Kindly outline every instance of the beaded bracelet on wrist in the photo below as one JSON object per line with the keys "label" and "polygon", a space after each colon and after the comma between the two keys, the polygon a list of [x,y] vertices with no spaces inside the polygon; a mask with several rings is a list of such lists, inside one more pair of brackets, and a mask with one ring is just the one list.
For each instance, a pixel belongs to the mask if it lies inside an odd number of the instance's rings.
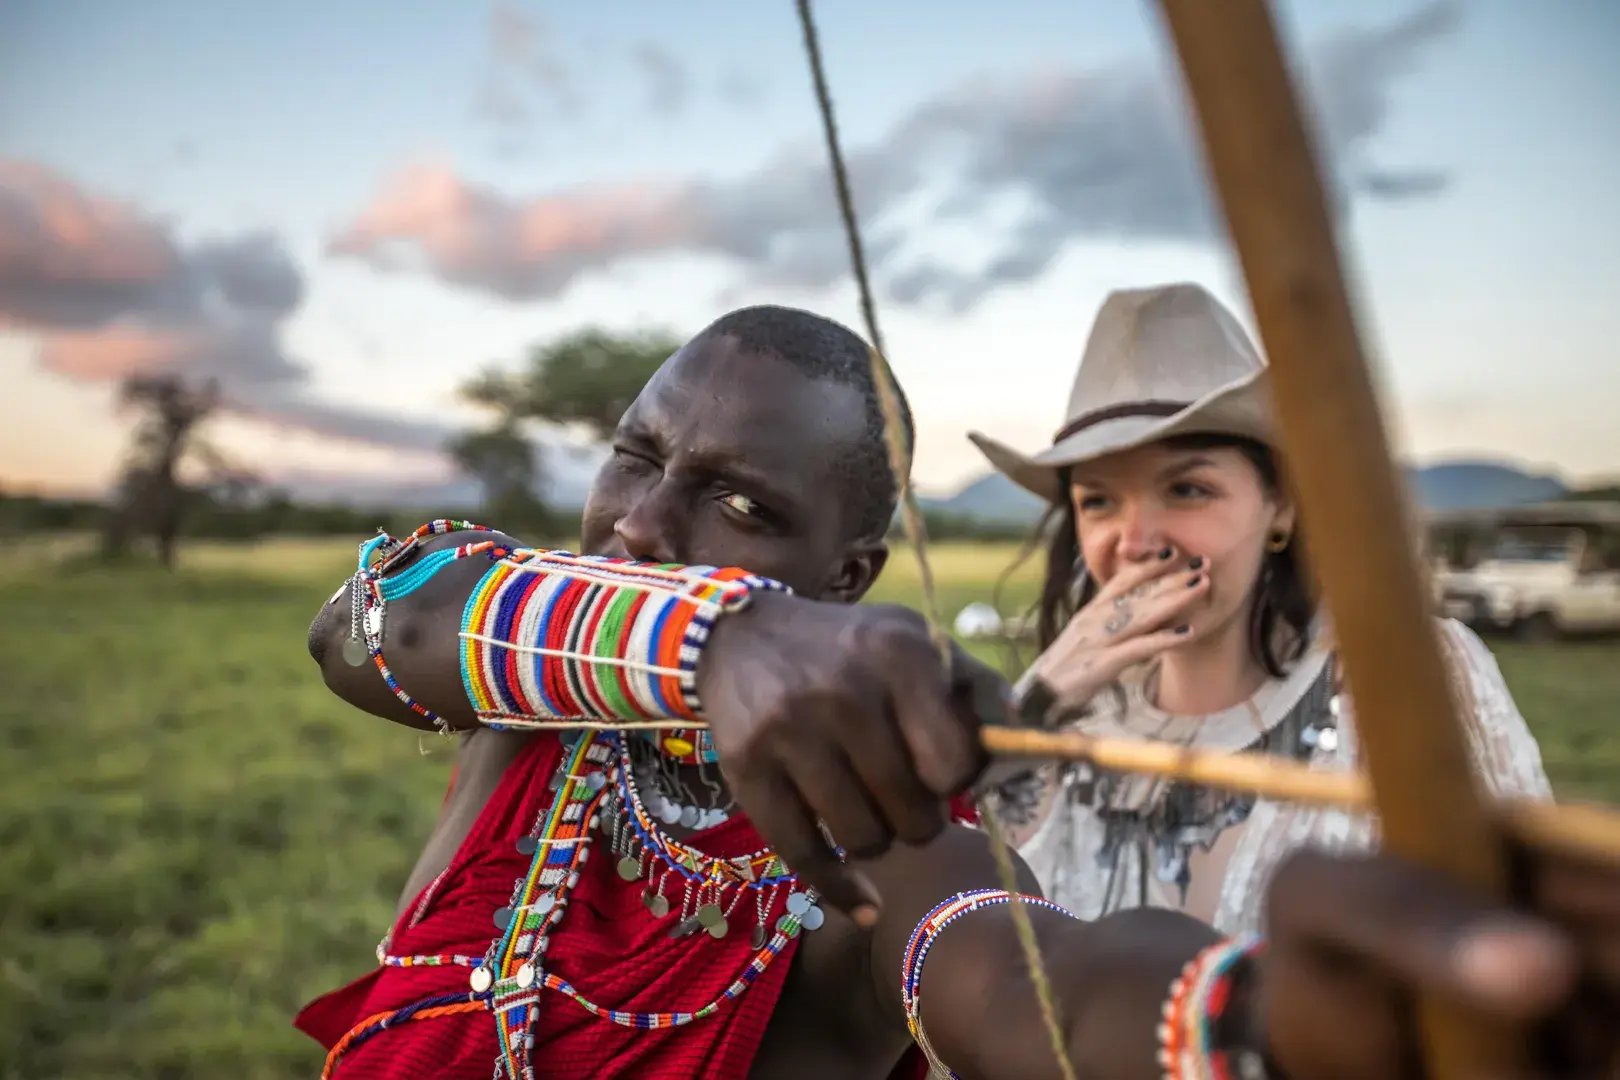
{"label": "beaded bracelet on wrist", "polygon": [[1185,965],[1169,988],[1159,1029],[1159,1061],[1165,1080],[1265,1080],[1267,1073],[1263,1054],[1254,1048],[1219,1045],[1215,1034],[1231,1000],[1232,990],[1237,977],[1265,947],[1262,938],[1250,937],[1220,942],[1205,949]]}
{"label": "beaded bracelet on wrist", "polygon": [[[981,909],[1011,903],[1015,895],[1005,890],[988,888],[957,893],[937,905],[922,918],[912,932],[904,954],[901,973],[901,995],[909,1031],[929,1062],[931,1075],[956,1079],[956,1074],[941,1061],[926,1036],[921,1017],[921,980],[924,963],[934,943],[947,926],[959,919]],[[1062,906],[1040,897],[1018,893],[1018,898],[1027,905],[1044,908],[1074,918],[1079,918]]]}

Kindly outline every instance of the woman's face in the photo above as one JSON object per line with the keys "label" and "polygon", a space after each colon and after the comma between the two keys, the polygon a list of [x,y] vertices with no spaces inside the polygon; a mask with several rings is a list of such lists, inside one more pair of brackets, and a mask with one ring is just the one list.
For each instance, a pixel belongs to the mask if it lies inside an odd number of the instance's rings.
{"label": "woman's face", "polygon": [[1168,544],[1178,553],[1172,566],[1183,567],[1191,557],[1202,556],[1210,568],[1211,584],[1207,606],[1191,619],[1201,638],[1247,613],[1248,601],[1256,586],[1270,536],[1293,531],[1293,509],[1269,491],[1253,462],[1235,447],[1189,449],[1158,443],[1122,451],[1074,468],[1071,489],[1080,554],[1093,577],[1102,585],[1129,564],[1151,560]]}

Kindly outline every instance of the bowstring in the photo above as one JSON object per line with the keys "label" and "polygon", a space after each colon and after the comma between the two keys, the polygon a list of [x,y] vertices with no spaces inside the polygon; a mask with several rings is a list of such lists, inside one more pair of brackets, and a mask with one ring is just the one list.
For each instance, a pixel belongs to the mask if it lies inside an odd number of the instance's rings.
{"label": "bowstring", "polygon": [[[817,30],[810,0],[795,0],[842,222],[869,342],[868,352],[881,409],[891,471],[899,495],[903,530],[917,563],[928,629],[948,674],[952,666],[951,642],[943,627],[928,553],[926,529],[910,480],[910,452],[901,415],[898,390],[885,354],[857,217],[838,134],[832,98],[825,75]],[[990,800],[983,800],[979,809],[1002,888],[1010,895],[1009,910],[1055,1059],[1064,1080],[1076,1080],[1058,1017],[1055,998],[1021,892],[1001,822]]]}

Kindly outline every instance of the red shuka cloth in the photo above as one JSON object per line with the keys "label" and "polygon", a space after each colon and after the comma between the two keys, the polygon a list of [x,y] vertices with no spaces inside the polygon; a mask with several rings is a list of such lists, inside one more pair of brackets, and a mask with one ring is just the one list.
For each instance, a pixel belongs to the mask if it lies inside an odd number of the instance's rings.
{"label": "red shuka cloth", "polygon": [[[718,942],[701,934],[672,942],[666,937],[668,920],[653,920],[640,903],[641,882],[625,883],[613,870],[611,856],[588,861],[562,924],[552,936],[546,964],[601,1007],[646,1011],[690,1011],[720,994],[751,956],[751,896],[734,910],[736,931]],[[697,1077],[746,1077],[778,999],[795,948],[795,939],[740,998],[686,1027],[639,1032],[593,1016],[573,1001],[549,990],[542,995],[533,1060],[538,1074],[549,1078],[635,1076],[658,1080]],[[492,913],[508,901],[514,882],[530,861],[514,847],[552,797],[546,784],[562,753],[559,739],[542,735],[512,762],[453,858],[420,920],[411,926],[423,896],[414,899],[394,927],[389,951],[395,955],[482,954],[496,933]],[[493,1014],[481,1011],[408,1022],[377,1035],[344,1054],[334,1077],[374,1077],[380,1080],[488,1080],[499,1050]],[[309,1003],[294,1024],[328,1049],[361,1019],[434,995],[466,990],[469,969],[460,966],[382,967]],[[702,850],[722,856],[751,853],[765,846],[744,815],[738,814],[702,835]],[[913,1049],[891,1074],[894,1079],[926,1076],[927,1064]],[[977,823],[973,802],[963,796],[950,804],[955,821]]]}
{"label": "red shuka cloth", "polygon": [[[649,1012],[694,1011],[716,998],[738,977],[753,955],[754,895],[745,895],[732,914],[733,931],[719,941],[701,933],[672,941],[666,936],[676,916],[654,919],[641,904],[642,883],[620,879],[604,845],[586,862],[563,919],[550,939],[545,965],[602,1008]],[[571,999],[549,989],[541,994],[533,1060],[537,1075],[548,1079],[634,1077],[649,1080],[746,1077],[773,1012],[798,941],[794,938],[739,998],[723,1004],[715,1014],[677,1028],[637,1031],[594,1016]],[[531,861],[514,846],[552,799],[546,783],[562,755],[559,739],[542,735],[512,762],[442,878],[422,918],[412,925],[420,895],[396,923],[389,951],[395,955],[461,954],[481,957],[498,931],[492,920]],[[482,1011],[404,1022],[357,1045],[342,1057],[334,1076],[405,1080],[489,1080],[499,1051],[493,1013]],[[381,968],[306,1005],[294,1024],[328,1048],[361,1019],[438,994],[467,991],[469,969],[460,965]],[[697,835],[696,846],[721,858],[752,853],[766,846],[741,814]],[[769,923],[780,915],[783,897],[779,895]]]}

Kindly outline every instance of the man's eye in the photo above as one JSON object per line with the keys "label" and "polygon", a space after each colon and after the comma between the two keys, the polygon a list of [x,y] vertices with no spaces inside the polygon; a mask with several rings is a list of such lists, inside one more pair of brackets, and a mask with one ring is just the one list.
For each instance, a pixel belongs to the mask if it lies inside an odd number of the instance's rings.
{"label": "man's eye", "polygon": [[742,515],[763,520],[768,517],[768,511],[758,501],[739,493],[731,492],[721,495],[719,500],[721,504]]}
{"label": "man's eye", "polygon": [[657,463],[652,458],[645,454],[621,447],[615,445],[613,452],[617,463],[621,468],[638,469],[648,467],[656,467]]}

